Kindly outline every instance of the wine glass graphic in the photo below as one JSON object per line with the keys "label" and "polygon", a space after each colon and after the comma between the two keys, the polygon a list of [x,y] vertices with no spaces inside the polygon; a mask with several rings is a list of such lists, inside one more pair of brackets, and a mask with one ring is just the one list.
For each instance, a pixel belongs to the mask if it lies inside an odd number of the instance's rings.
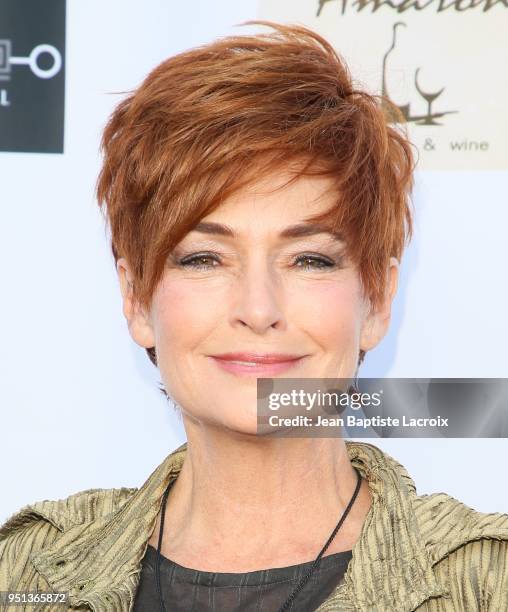
{"label": "wine glass graphic", "polygon": [[442,125],[434,120],[434,116],[432,114],[431,107],[434,100],[444,92],[445,86],[438,91],[433,93],[428,92],[424,92],[421,88],[418,83],[418,76],[420,69],[419,67],[415,73],[415,86],[421,96],[427,101],[428,107],[427,114],[422,120],[418,121],[418,125]]}

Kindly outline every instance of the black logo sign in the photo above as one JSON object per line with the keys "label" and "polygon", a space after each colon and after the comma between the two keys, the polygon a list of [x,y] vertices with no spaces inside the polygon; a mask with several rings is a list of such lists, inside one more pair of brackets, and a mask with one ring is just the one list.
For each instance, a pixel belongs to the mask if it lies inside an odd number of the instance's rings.
{"label": "black logo sign", "polygon": [[52,153],[63,153],[65,93],[65,40],[66,0],[0,0],[0,151]]}

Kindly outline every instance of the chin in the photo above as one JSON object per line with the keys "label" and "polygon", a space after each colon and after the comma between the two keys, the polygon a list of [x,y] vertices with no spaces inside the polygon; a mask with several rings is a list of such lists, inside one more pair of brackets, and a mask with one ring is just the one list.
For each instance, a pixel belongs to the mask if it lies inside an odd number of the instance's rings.
{"label": "chin", "polygon": [[[256,398],[252,399],[246,404],[245,400],[232,404],[230,397],[227,402],[221,402],[216,396],[214,406],[208,405],[205,411],[198,415],[192,415],[198,421],[215,429],[222,430],[230,434],[235,434],[257,435],[257,405]],[[252,406],[247,409],[238,407],[243,406]]]}

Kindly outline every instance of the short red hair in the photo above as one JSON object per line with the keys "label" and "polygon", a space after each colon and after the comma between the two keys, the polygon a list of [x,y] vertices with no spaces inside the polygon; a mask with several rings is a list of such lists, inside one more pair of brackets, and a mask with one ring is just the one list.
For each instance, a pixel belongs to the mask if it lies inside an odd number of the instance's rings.
{"label": "short red hair", "polygon": [[[357,265],[364,289],[374,307],[384,297],[387,269],[391,255],[400,261],[405,244],[412,236],[411,196],[415,161],[407,134],[388,123],[400,115],[397,108],[386,98],[355,87],[345,61],[323,37],[302,25],[287,25],[261,20],[251,20],[239,25],[261,24],[271,27],[274,32],[252,35],[227,36],[170,57],[151,71],[139,87],[118,104],[106,125],[100,143],[104,158],[96,186],[97,200],[111,228],[111,244],[114,260],[125,256],[134,276],[134,294],[142,305],[148,306],[163,272],[167,256],[200,219],[218,207],[226,198],[266,172],[288,167],[289,160],[305,160],[293,177],[315,173],[331,176],[337,194],[336,203],[326,214],[310,218],[344,234],[352,261]],[[147,349],[152,362],[156,365],[155,349]]]}

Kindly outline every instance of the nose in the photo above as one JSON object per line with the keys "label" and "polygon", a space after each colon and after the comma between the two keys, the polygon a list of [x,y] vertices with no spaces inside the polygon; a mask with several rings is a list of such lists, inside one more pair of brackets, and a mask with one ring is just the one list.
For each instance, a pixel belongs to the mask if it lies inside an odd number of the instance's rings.
{"label": "nose", "polygon": [[285,325],[283,313],[284,309],[284,294],[282,281],[269,266],[267,261],[258,261],[247,264],[242,274],[235,282],[231,298],[231,322],[233,326],[249,327],[255,334],[264,334],[269,328],[283,329]]}

